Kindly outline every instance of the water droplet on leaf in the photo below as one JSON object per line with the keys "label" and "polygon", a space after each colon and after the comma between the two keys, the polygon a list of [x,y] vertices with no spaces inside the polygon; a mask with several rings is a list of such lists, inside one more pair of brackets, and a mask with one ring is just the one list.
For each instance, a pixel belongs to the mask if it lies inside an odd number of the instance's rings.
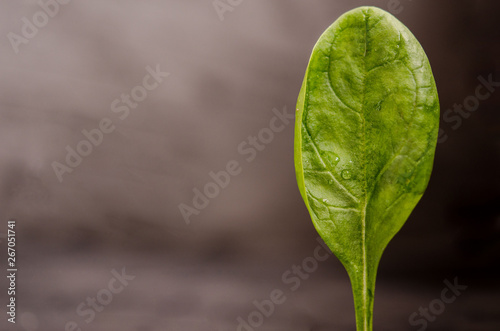
{"label": "water droplet on leaf", "polygon": [[343,170],[341,174],[342,178],[347,180],[351,178],[351,174],[349,170]]}
{"label": "water droplet on leaf", "polygon": [[331,168],[335,168],[335,166],[339,163],[340,159],[338,155],[336,153],[327,151],[329,152],[326,152],[322,153],[324,158],[327,162],[330,167]]}

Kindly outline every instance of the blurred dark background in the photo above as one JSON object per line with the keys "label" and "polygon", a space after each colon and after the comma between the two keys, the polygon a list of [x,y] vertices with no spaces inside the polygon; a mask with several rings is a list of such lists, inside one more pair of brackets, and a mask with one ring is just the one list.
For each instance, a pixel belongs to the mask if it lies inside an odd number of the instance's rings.
{"label": "blurred dark background", "polygon": [[[23,17],[32,22],[42,6],[34,0],[0,2],[0,130],[0,227],[1,266],[6,268],[6,247],[7,220],[17,219],[18,307],[17,324],[7,323],[4,311],[0,317],[0,330],[64,330],[72,320],[83,330],[238,330],[238,317],[245,319],[256,309],[252,301],[268,299],[272,289],[282,289],[287,298],[256,330],[354,330],[354,313],[349,282],[341,264],[334,258],[321,262],[295,292],[282,279],[283,273],[313,254],[318,238],[297,189],[293,163],[293,123],[288,125],[249,163],[237,147],[268,126],[274,109],[293,111],[311,50],[321,33],[344,12],[360,5],[374,5],[392,12],[414,33],[428,54],[440,94],[442,131],[429,188],[400,233],[391,241],[381,262],[377,285],[374,326],[376,330],[419,330],[408,321],[410,315],[439,297],[447,278],[469,287],[427,326],[427,330],[499,330],[500,194],[499,186],[500,148],[500,87],[490,87],[490,95],[471,111],[449,112],[446,122],[443,117],[447,110],[473,101],[481,77],[500,82],[500,6],[496,0],[270,1],[214,2],[226,10],[218,14],[213,1],[73,1],[60,5],[57,12],[38,28],[37,34],[12,47],[12,33],[22,37]],[[208,173],[222,171],[231,160],[236,160],[243,170],[186,225],[178,205],[192,205],[193,191],[213,181]],[[52,162],[65,163],[66,145],[75,148],[85,137],[81,131],[96,129],[103,118],[111,118],[116,128],[70,173],[65,173],[59,182]],[[113,101],[142,83],[148,66],[170,73],[123,121],[110,109]],[[124,268],[135,278],[87,323],[76,308],[108,285],[112,271]],[[2,276],[0,298],[7,304],[6,279]]]}

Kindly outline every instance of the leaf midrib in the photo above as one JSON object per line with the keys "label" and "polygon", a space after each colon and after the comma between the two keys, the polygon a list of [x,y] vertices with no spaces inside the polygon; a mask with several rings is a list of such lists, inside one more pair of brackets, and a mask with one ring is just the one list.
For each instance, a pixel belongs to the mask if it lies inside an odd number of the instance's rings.
{"label": "leaf midrib", "polygon": [[366,129],[365,108],[366,82],[367,69],[366,66],[366,59],[368,47],[368,14],[363,10],[365,25],[365,49],[363,58],[364,62],[364,72],[365,74],[363,82],[363,89],[361,107],[361,114],[363,131],[363,139],[362,148],[364,175],[364,205],[361,213],[362,229],[362,271],[362,294],[364,319],[364,330],[368,331],[368,319],[366,315],[368,308],[368,290],[367,267],[366,235],[366,212],[368,200],[367,183],[367,172],[366,149]]}

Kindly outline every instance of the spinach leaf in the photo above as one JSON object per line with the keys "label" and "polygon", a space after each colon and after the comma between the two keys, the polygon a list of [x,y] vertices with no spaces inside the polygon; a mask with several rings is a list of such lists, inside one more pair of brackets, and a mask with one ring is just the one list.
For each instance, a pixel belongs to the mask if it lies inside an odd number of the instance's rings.
{"label": "spinach leaf", "polygon": [[381,256],[388,243],[403,225],[426,189],[432,169],[439,122],[439,104],[436,86],[428,59],[420,44],[408,29],[392,15],[376,7],[360,7],[344,14],[323,33],[313,50],[298,99],[295,132],[295,169],[299,188],[316,229],[347,270],[353,290],[358,331],[372,330],[373,306],[376,273]]}

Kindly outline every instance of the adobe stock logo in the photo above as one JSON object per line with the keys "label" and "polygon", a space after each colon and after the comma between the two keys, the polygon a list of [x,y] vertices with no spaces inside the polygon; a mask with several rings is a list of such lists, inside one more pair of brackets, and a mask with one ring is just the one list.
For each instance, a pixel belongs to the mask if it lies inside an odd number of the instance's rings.
{"label": "adobe stock logo", "polygon": [[[388,10],[394,15],[400,14],[404,9],[405,7],[402,5],[400,0],[389,0],[387,4]],[[411,0],[405,0],[408,1],[413,1]]]}
{"label": "adobe stock logo", "polygon": [[[106,135],[112,133],[117,127],[111,118],[103,117],[99,122],[96,128],[88,130],[85,129],[81,131],[84,138],[79,141],[74,147],[67,145],[65,149],[66,153],[64,160],[66,162],[53,161],[51,165],[59,182],[63,183],[63,175],[72,173],[83,161],[87,157],[92,153],[94,149],[101,145],[105,139]],[[132,88],[129,93],[123,93],[110,104],[110,108],[111,112],[115,113],[119,120],[123,121],[128,117],[133,109],[137,109],[140,104],[148,97],[149,93],[158,88],[164,80],[170,73],[161,71],[160,65],[156,65],[156,67],[146,66],[147,73],[143,78],[141,83]]]}
{"label": "adobe stock logo", "polygon": [[[468,96],[459,104],[455,103],[452,109],[447,109],[442,116],[445,123],[451,124],[451,129],[456,130],[461,127],[464,119],[468,119],[471,115],[474,112],[479,108],[481,101],[484,101],[491,97],[498,87],[500,87],[500,81],[493,80],[493,74],[489,74],[487,79],[482,76],[478,76],[477,78],[479,82],[475,89],[475,93]],[[438,143],[444,143],[449,137],[444,128],[442,126],[439,130],[438,139]]]}
{"label": "adobe stock logo", "polygon": [[444,280],[444,283],[446,286],[441,292],[440,298],[435,299],[431,301],[427,307],[420,307],[418,311],[413,313],[409,316],[409,322],[411,326],[421,326],[417,331],[423,331],[427,329],[429,322],[434,322],[439,315],[443,314],[446,308],[446,304],[450,304],[454,302],[461,293],[469,287],[458,283],[458,277],[456,277],[452,284],[449,280]]}
{"label": "adobe stock logo", "polygon": [[224,14],[227,12],[231,12],[243,2],[243,0],[213,0],[212,4],[218,16],[220,21],[222,21],[225,19]]}
{"label": "adobe stock logo", "polygon": [[71,0],[39,0],[38,4],[41,9],[33,14],[31,20],[24,16],[21,20],[22,24],[21,29],[21,35],[11,32],[6,35],[12,47],[13,51],[17,54],[19,53],[19,46],[22,44],[28,44],[31,39],[35,38],[38,34],[40,29],[44,28],[48,23],[50,19],[55,17],[60,12],[60,5],[67,5]]}
{"label": "adobe stock logo", "polygon": [[237,324],[236,331],[256,331],[269,319],[270,319],[278,307],[286,302],[288,297],[286,294],[294,292],[298,290],[303,282],[309,279],[312,274],[318,270],[320,263],[329,259],[333,254],[320,237],[317,237],[316,240],[318,244],[311,255],[303,259],[301,263],[292,265],[290,268],[283,272],[281,279],[283,285],[272,290],[267,298],[260,300],[255,300],[252,302],[255,308],[249,313],[236,318]]}
{"label": "adobe stock logo", "polygon": [[[202,210],[208,207],[211,201],[219,196],[222,190],[226,189],[229,185],[232,178],[238,175],[243,171],[242,162],[235,160],[229,160],[223,170],[215,172],[213,171],[209,172],[210,180],[200,189],[196,187],[192,189],[192,195],[191,204],[180,203],[178,206],[180,212],[187,225],[190,225],[192,215],[199,215]],[[278,133],[282,132],[293,120],[295,116],[293,112],[288,112],[285,106],[281,112],[277,108],[273,108],[272,112],[274,115],[269,121],[267,126],[259,130],[258,134],[248,136],[245,140],[238,144],[237,150],[240,155],[245,157],[245,162],[250,163],[254,161],[259,153],[266,149],[266,146],[272,143]]]}
{"label": "adobe stock logo", "polygon": [[[127,273],[123,267],[121,273],[112,268],[111,274],[114,276],[108,281],[107,287],[100,289],[94,297],[87,297],[85,301],[79,304],[76,309],[76,314],[80,317],[84,319],[85,323],[90,324],[96,317],[97,313],[102,312],[113,300],[116,295],[121,293],[129,284],[129,281],[134,280],[136,276]],[[68,321],[65,326],[65,331],[80,331],[82,330],[75,321]]]}

